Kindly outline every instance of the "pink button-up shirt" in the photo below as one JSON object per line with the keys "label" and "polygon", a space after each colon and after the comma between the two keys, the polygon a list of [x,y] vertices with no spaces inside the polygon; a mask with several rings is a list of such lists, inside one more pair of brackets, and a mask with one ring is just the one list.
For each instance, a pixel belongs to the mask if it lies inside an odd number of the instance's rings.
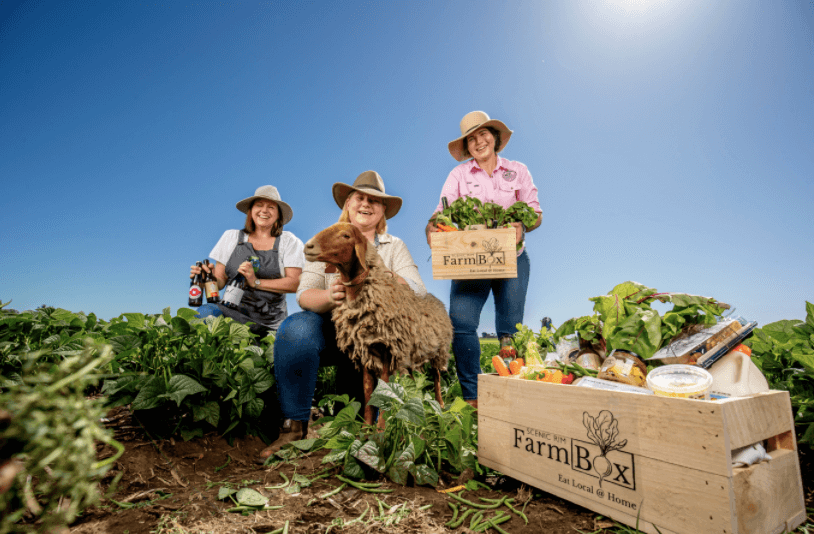
{"label": "pink button-up shirt", "polygon": [[[465,162],[455,167],[450,173],[442,189],[441,196],[445,196],[450,204],[459,197],[466,196],[477,198],[483,202],[491,202],[499,204],[505,209],[518,201],[525,202],[538,213],[542,213],[538,199],[538,191],[527,168],[524,164],[497,156],[497,166],[491,176],[486,173],[474,159]],[[439,212],[443,209],[440,199],[435,211]]]}
{"label": "pink button-up shirt", "polygon": [[[446,197],[449,204],[458,198],[464,196],[477,198],[484,203],[491,202],[498,204],[506,209],[519,200],[525,202],[541,216],[542,212],[538,198],[538,191],[526,166],[522,163],[497,156],[497,166],[490,177],[474,159],[465,162],[455,167],[450,173],[442,189],[441,197]],[[435,212],[440,212],[443,208],[440,198]]]}

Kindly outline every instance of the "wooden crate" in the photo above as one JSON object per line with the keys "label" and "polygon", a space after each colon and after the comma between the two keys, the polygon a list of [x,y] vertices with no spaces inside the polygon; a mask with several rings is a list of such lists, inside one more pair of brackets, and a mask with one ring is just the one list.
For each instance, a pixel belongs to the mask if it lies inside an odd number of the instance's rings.
{"label": "wooden crate", "polygon": [[[479,375],[479,463],[603,515],[648,533],[677,534],[717,533],[729,534],[790,532],[804,521],[806,515],[789,392],[771,391],[744,398],[732,398],[715,402],[650,396],[499,377],[495,375]],[[732,468],[730,451],[765,440],[772,459],[746,468]],[[592,421],[604,421],[617,449],[606,452],[602,461],[601,449],[587,433]],[[601,479],[597,469],[607,475]]]}
{"label": "wooden crate", "polygon": [[472,279],[517,278],[516,233],[514,228],[501,228],[499,229],[467,230],[452,232],[437,232],[430,234],[431,238],[433,279]]}

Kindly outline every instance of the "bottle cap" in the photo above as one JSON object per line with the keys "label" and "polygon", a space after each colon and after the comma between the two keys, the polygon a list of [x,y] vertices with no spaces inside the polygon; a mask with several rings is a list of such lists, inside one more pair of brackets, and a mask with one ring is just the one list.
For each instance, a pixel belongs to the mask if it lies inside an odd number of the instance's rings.
{"label": "bottle cap", "polygon": [[732,349],[733,353],[734,351],[738,351],[742,352],[748,356],[751,356],[752,351],[751,348],[743,344],[738,344]]}

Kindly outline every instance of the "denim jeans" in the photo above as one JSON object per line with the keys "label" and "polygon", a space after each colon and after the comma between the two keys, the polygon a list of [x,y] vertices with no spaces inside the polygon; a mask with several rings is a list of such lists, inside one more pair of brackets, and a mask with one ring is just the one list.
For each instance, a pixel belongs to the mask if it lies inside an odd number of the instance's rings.
{"label": "denim jeans", "polygon": [[477,332],[481,313],[490,293],[494,294],[496,331],[499,338],[513,335],[516,331],[516,323],[523,323],[524,309],[529,279],[530,267],[527,251],[524,251],[517,259],[517,278],[473,280],[452,280],[450,296],[450,313],[454,334],[452,346],[458,375],[464,400],[477,400],[477,375],[481,373],[480,360],[481,351]]}
{"label": "denim jeans", "polygon": [[194,318],[202,318],[210,316],[216,317],[224,315],[216,304],[208,303],[197,308],[197,314]]}
{"label": "denim jeans", "polygon": [[362,376],[348,356],[341,352],[337,347],[335,326],[331,319],[331,313],[319,314],[308,311],[301,311],[286,318],[281,324],[277,332],[274,348],[274,370],[282,413],[285,418],[300,421],[308,421],[320,366],[337,365],[336,383],[338,387],[360,402],[364,402]]}

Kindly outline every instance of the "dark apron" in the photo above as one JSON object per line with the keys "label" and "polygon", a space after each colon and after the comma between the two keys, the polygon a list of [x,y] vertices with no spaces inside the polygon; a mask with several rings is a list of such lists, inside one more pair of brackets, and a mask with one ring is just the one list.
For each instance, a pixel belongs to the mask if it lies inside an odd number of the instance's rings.
{"label": "dark apron", "polygon": [[[256,323],[249,327],[253,333],[263,336],[267,335],[270,330],[276,330],[280,324],[287,316],[286,294],[272,292],[251,288],[245,291],[238,310],[234,310],[219,304],[217,305],[224,315],[244,324],[248,322]],[[256,276],[260,279],[278,279],[283,277],[279,267],[279,251],[280,235],[276,238],[272,250],[256,251],[251,244],[246,240],[244,231],[240,231],[237,245],[233,251],[226,265],[226,272],[228,279],[232,279],[238,272],[238,268],[243,262],[248,261],[250,256],[257,256],[260,261],[260,267]]]}

